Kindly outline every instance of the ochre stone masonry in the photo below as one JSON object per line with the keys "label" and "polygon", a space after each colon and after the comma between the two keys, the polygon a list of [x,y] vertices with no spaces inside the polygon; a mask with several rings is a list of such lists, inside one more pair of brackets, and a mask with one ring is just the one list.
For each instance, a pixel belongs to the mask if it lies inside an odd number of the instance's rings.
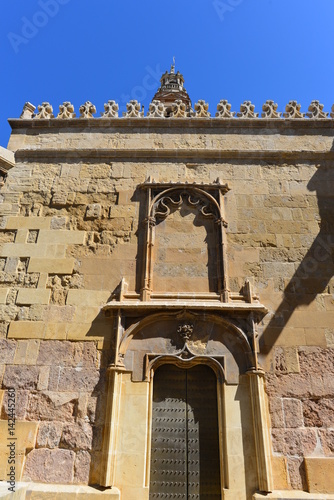
{"label": "ochre stone masonry", "polygon": [[[56,119],[48,102],[36,108],[27,102],[21,118],[10,120],[12,133],[7,150],[0,150],[0,168],[3,180],[0,190],[0,369],[1,389],[0,452],[1,498],[12,498],[6,482],[10,467],[7,440],[11,415],[10,393],[15,389],[15,486],[20,498],[78,498],[101,498],[128,500],[151,500],[150,484],[154,373],[163,365],[167,374],[170,363],[188,371],[198,364],[207,364],[217,378],[217,411],[221,497],[226,500],[277,499],[334,499],[334,294],[333,229],[334,197],[333,149],[334,123],[317,100],[312,102],[306,118],[296,101],[290,102],[283,117],[272,100],[265,103],[261,119],[247,100],[236,118],[228,101],[220,101],[216,118],[210,118],[205,100],[196,104],[193,111],[180,74],[173,70],[162,77],[162,84],[145,118],[139,103],[130,102],[125,117],[118,118],[118,104],[108,100],[102,118],[92,118],[97,108],[89,102],[80,107],[81,118],[75,118],[72,104],[64,102]],[[173,474],[169,472],[166,490],[173,494]]]}

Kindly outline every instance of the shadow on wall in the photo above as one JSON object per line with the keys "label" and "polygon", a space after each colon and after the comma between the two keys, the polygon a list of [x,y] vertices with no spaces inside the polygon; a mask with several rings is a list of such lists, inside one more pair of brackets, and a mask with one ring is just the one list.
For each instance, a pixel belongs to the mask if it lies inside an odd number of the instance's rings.
{"label": "shadow on wall", "polygon": [[261,348],[271,349],[287,324],[296,308],[303,305],[308,305],[314,301],[318,294],[329,292],[328,287],[330,281],[334,274],[334,169],[328,163],[319,165],[317,171],[307,185],[308,190],[316,192],[320,218],[320,231],[284,291],[284,298],[266,328],[260,340]]}

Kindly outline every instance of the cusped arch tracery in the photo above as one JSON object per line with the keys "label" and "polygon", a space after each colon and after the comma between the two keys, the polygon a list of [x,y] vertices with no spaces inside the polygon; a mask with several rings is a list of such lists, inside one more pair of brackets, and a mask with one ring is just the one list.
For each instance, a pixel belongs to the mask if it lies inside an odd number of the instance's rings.
{"label": "cusped arch tracery", "polygon": [[190,208],[197,209],[200,214],[205,218],[212,218],[217,222],[223,221],[220,207],[216,199],[209,193],[197,187],[191,186],[187,187],[181,186],[183,187],[173,186],[157,194],[152,200],[150,208],[150,217],[157,222],[164,220],[170,215],[172,209],[180,208],[184,204],[188,205]]}

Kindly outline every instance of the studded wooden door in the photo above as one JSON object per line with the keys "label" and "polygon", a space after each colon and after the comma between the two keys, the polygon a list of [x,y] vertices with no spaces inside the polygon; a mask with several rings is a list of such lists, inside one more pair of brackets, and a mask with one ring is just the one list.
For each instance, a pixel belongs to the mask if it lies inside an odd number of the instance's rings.
{"label": "studded wooden door", "polygon": [[156,499],[205,500],[221,500],[219,445],[216,377],[211,369],[203,365],[198,365],[190,369],[180,369],[173,365],[164,365],[156,370],[154,377],[152,427],[151,469],[150,482],[150,500]]}

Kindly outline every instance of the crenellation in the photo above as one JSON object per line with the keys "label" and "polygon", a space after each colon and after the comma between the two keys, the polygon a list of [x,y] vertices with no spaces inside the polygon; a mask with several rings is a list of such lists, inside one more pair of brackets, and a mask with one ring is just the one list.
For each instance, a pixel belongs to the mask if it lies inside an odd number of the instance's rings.
{"label": "crenellation", "polygon": [[[278,105],[272,100],[268,100],[263,104],[261,115],[254,113],[255,106],[248,100],[244,101],[240,106],[240,112],[231,111],[231,105],[226,99],[222,99],[217,105],[217,111],[214,118],[255,118],[272,119],[283,118],[287,119],[306,118],[315,119],[334,118],[333,106],[331,112],[327,112],[323,111],[324,105],[317,100],[313,100],[309,106],[307,113],[302,113],[300,104],[296,101],[292,100],[287,104],[284,112],[277,111]],[[158,99],[153,99],[149,106],[149,109],[145,117],[142,105],[133,99],[127,103],[127,111],[123,113],[123,118],[136,118],[140,117],[151,118],[190,117],[199,118],[210,118],[211,114],[208,111],[208,103],[204,100],[200,100],[194,106],[194,111],[187,107],[181,99],[179,103],[175,101],[170,101],[172,105],[176,106],[184,104],[183,111],[171,111],[172,107],[167,106]],[[53,109],[50,103],[44,102],[38,106],[38,113],[34,114],[35,107],[29,103],[24,105],[20,119],[24,120],[35,119],[69,119],[73,120],[76,116],[73,106],[68,100],[59,106],[59,112],[56,118],[53,114]],[[119,104],[114,100],[108,100],[104,105],[104,111],[100,113],[100,117],[92,116],[97,113],[95,105],[88,101],[81,105],[79,110],[80,114],[80,118],[94,118],[94,120],[112,118],[118,118]]]}

